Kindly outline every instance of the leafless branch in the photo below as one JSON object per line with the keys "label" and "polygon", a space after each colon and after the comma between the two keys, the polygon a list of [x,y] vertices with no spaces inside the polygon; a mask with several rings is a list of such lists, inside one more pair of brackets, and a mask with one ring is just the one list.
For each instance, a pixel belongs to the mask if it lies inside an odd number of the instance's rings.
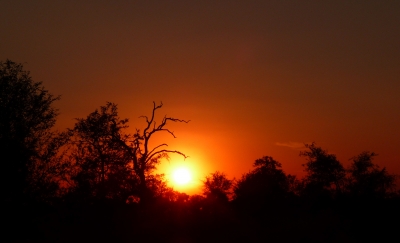
{"label": "leafless branch", "polygon": [[139,118],[145,118],[147,123],[149,123],[148,118],[147,116],[139,116]]}
{"label": "leafless branch", "polygon": [[169,117],[167,118],[166,119],[166,120],[170,120],[176,122],[182,122],[187,123],[191,121],[189,120],[185,120],[174,118]]}
{"label": "leafless branch", "polygon": [[188,156],[183,153],[179,151],[173,150],[167,150],[163,149],[153,153],[154,154],[150,154],[147,158],[145,162],[147,164],[148,160],[149,161],[156,155],[164,153],[175,153],[180,155],[184,157],[184,159],[188,158],[190,156]]}
{"label": "leafless branch", "polygon": [[156,149],[157,149],[163,146],[168,146],[168,145],[164,143],[164,144],[159,145],[152,149],[149,153],[150,156]]}

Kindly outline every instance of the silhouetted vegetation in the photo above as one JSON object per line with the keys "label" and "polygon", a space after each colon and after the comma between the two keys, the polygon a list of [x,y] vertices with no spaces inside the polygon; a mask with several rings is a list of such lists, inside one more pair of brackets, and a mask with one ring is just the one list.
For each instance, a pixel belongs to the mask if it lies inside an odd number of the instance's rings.
{"label": "silhouetted vegetation", "polygon": [[312,143],[311,145],[307,144],[305,145],[308,150],[301,152],[300,155],[307,158],[307,163],[303,165],[307,173],[304,179],[304,188],[302,189],[302,193],[310,196],[319,197],[335,197],[342,193],[344,188],[345,170],[343,166],[336,158],[335,154],[328,154],[326,151]]}
{"label": "silhouetted vegetation", "polygon": [[[138,128],[134,134],[127,133],[128,119],[119,119],[117,105],[109,102],[84,118],[77,118],[74,127],[62,132],[52,131],[58,113],[52,104],[60,98],[52,95],[38,82],[34,82],[21,65],[8,60],[0,63],[0,147],[2,167],[1,186],[1,197],[5,235],[1,237],[8,242],[130,242],[230,242],[359,242],[376,238],[383,241],[385,236],[394,237],[397,224],[389,219],[399,217],[399,195],[396,190],[395,175],[373,163],[376,153],[365,151],[354,157],[347,169],[335,156],[314,143],[305,145],[305,150],[299,154],[306,159],[304,166],[305,176],[301,178],[285,173],[280,162],[267,155],[254,161],[252,170],[244,174],[238,179],[230,179],[223,172],[217,171],[206,176],[203,181],[203,195],[189,195],[175,191],[167,186],[163,176],[154,173],[156,166],[171,153],[179,154],[186,158],[185,154],[177,150],[164,149],[167,144],[160,144],[150,148],[149,142],[155,133],[166,132],[175,137],[174,133],[166,127],[168,122],[189,122],[171,117],[164,117],[159,124],[155,123],[155,112],[163,106],[154,104],[151,117],[143,116],[147,124],[142,132]],[[24,233],[14,234],[15,229]]]}
{"label": "silhouetted vegetation", "polygon": [[395,185],[395,176],[390,174],[386,170],[386,168],[380,169],[378,165],[372,163],[372,158],[378,155],[372,152],[365,151],[360,154],[352,159],[352,163],[348,171],[349,172],[349,176],[347,184],[347,191],[351,196],[356,198],[359,197],[368,199],[369,198],[386,198],[391,196]]}
{"label": "silhouetted vegetation", "polygon": [[233,180],[228,179],[226,175],[221,172],[217,171],[213,173],[211,173],[208,177],[207,175],[205,179],[203,182],[203,193],[206,197],[207,199],[227,202],[232,193]]}
{"label": "silhouetted vegetation", "polygon": [[235,200],[242,201],[251,201],[254,203],[259,203],[263,204],[269,201],[286,198],[290,192],[290,185],[291,181],[289,177],[285,174],[281,168],[281,164],[273,159],[272,157],[266,156],[255,161],[253,166],[256,167],[251,171],[243,175],[241,179],[236,183],[235,190]]}
{"label": "silhouetted vegetation", "polygon": [[70,137],[69,149],[70,153],[66,161],[66,168],[64,178],[68,178],[69,190],[69,196],[81,201],[95,201],[109,199],[124,202],[131,195],[135,194],[135,189],[140,182],[136,175],[132,173],[129,154],[125,149],[125,144],[128,143],[129,136],[125,132],[128,120],[126,119],[122,120],[118,117],[116,104],[108,103],[106,105],[90,114],[84,119],[78,119],[73,129],[69,129]]}
{"label": "silhouetted vegetation", "polygon": [[43,87],[41,82],[34,82],[30,76],[28,71],[23,70],[23,65],[8,60],[0,63],[0,150],[2,165],[0,180],[1,190],[1,200],[12,203],[29,200],[36,196],[46,197],[57,189],[57,184],[48,176],[54,176],[54,172],[50,165],[53,161],[55,155],[55,151],[62,145],[62,137],[50,130],[55,124],[58,113],[56,109],[52,107],[53,103],[60,98],[52,95]]}

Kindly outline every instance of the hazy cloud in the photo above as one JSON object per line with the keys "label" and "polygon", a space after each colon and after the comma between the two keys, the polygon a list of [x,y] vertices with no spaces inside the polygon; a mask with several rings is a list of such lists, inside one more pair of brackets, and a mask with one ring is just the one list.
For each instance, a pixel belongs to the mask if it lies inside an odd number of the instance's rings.
{"label": "hazy cloud", "polygon": [[275,145],[280,146],[288,147],[292,149],[299,150],[305,149],[305,143],[299,142],[276,142]]}

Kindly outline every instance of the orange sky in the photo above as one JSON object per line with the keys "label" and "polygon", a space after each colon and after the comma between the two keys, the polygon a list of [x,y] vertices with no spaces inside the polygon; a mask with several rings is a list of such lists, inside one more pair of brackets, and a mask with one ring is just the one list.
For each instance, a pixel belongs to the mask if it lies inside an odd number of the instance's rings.
{"label": "orange sky", "polygon": [[[160,118],[165,115],[191,120],[190,124],[175,124],[171,126],[178,138],[161,137],[160,141],[166,141],[172,149],[179,149],[191,157],[185,162],[194,168],[197,182],[206,175],[217,170],[225,172],[229,177],[237,177],[250,170],[255,159],[268,155],[281,162],[286,173],[301,174],[304,158],[299,157],[300,144],[313,141],[337,156],[345,164],[353,156],[367,149],[379,154],[375,162],[400,175],[400,129],[398,123],[400,119],[400,1],[255,1],[222,0],[218,1],[83,1],[14,1],[0,1],[3,16],[0,25],[0,58],[22,63],[31,73],[35,81],[41,81],[51,93],[63,96],[56,104],[61,113],[57,126],[61,129],[72,126],[76,117],[84,117],[107,101],[118,103],[121,118],[131,118],[130,127],[144,127],[144,121],[136,117],[150,114],[153,101],[165,103],[159,112]],[[162,166],[165,173],[182,160],[178,158]]]}

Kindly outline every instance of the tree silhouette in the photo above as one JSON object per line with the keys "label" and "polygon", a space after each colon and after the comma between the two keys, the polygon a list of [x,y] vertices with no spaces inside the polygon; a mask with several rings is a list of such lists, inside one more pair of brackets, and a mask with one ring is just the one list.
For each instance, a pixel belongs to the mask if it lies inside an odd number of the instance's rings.
{"label": "tree silhouette", "polygon": [[305,184],[304,193],[310,193],[316,195],[324,195],[328,194],[332,196],[342,192],[344,183],[345,174],[345,170],[341,163],[337,160],[335,154],[328,154],[326,151],[312,143],[313,144],[307,144],[304,146],[310,151],[303,151],[299,154],[307,158],[307,163],[303,165],[307,174],[304,179]]}
{"label": "tree silhouette", "polygon": [[67,153],[64,147],[69,142],[69,134],[66,132],[52,132],[44,139],[43,139],[40,145],[40,154],[30,166],[28,179],[30,196],[37,201],[40,201],[50,203],[55,199],[63,196],[65,192],[63,185],[65,181],[63,177],[65,170],[65,166],[64,159]]}
{"label": "tree silhouette", "polygon": [[168,187],[167,182],[164,176],[164,174],[148,174],[147,176],[146,174],[146,179],[147,189],[150,194],[149,196],[158,198],[161,197],[162,197],[171,190],[172,190],[172,188]]}
{"label": "tree silhouette", "polygon": [[390,190],[394,188],[395,176],[388,173],[386,168],[380,169],[378,165],[374,164],[371,160],[378,155],[372,152],[365,151],[360,154],[352,158],[352,163],[348,171],[349,171],[350,175],[348,189],[351,195],[357,197],[383,198],[389,195]]}
{"label": "tree silhouette", "polygon": [[231,189],[233,184],[233,180],[229,180],[225,174],[221,172],[217,171],[213,173],[211,173],[208,177],[207,175],[205,179],[203,182],[203,193],[208,199],[224,201],[228,201],[229,197],[231,194]]}
{"label": "tree silhouette", "polygon": [[130,166],[130,158],[124,147],[121,143],[127,143],[129,135],[123,132],[127,127],[128,120],[119,118],[116,104],[108,102],[105,106],[101,106],[100,110],[96,110],[88,115],[85,119],[78,119],[73,129],[70,129],[72,147],[70,157],[69,175],[73,182],[76,195],[82,198],[93,199],[112,199],[125,201],[128,196],[132,194],[137,180]]}
{"label": "tree silhouette", "polygon": [[[18,64],[10,60],[4,62],[0,62],[0,150],[2,165],[0,184],[1,198],[8,200],[19,200],[28,194],[30,184],[29,179],[35,177],[33,172],[43,158],[47,156],[45,162],[49,162],[49,157],[55,153],[50,153],[46,144],[52,140],[55,135],[51,130],[55,123],[58,113],[56,109],[52,107],[54,101],[60,98],[52,95],[43,87],[41,82],[34,82],[31,77],[29,72],[24,70],[22,64]],[[58,147],[55,142],[53,148]],[[36,180],[37,184],[41,180]]]}
{"label": "tree silhouette", "polygon": [[177,150],[169,150],[164,148],[169,145],[165,143],[160,144],[152,148],[151,149],[149,143],[154,134],[161,132],[166,132],[176,138],[175,134],[170,130],[166,126],[168,122],[181,122],[188,123],[189,121],[179,119],[171,117],[164,116],[160,124],[156,126],[155,113],[158,109],[162,108],[163,104],[157,105],[153,101],[153,109],[150,118],[146,116],[140,116],[146,119],[147,126],[145,128],[142,132],[136,128],[136,132],[133,136],[132,140],[129,144],[122,142],[128,153],[133,164],[133,168],[140,181],[140,192],[142,199],[146,200],[146,199],[151,197],[151,192],[148,186],[147,179],[155,168],[162,158],[168,158],[168,154],[173,153],[178,154],[186,158],[188,157],[183,153]]}
{"label": "tree silhouette", "polygon": [[240,180],[236,184],[234,190],[236,200],[243,201],[248,201],[252,203],[266,203],[264,202],[285,198],[289,192],[291,183],[294,183],[295,178],[286,176],[286,175],[281,168],[281,163],[278,162],[271,157],[267,156],[256,160],[253,165],[256,168],[248,173],[244,174]]}

